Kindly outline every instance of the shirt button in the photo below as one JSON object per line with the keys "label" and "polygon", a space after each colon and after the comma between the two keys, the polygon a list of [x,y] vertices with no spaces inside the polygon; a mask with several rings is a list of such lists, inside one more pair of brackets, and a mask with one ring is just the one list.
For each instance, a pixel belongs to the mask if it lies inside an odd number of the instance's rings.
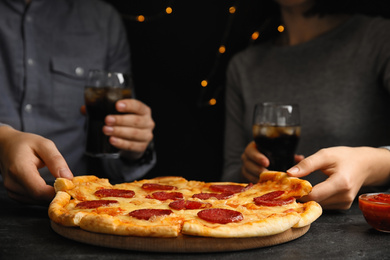
{"label": "shirt button", "polygon": [[84,74],[84,69],[81,67],[77,67],[75,70],[76,75],[79,76],[83,76]]}
{"label": "shirt button", "polygon": [[32,105],[31,104],[27,104],[24,109],[27,113],[31,113],[32,111]]}
{"label": "shirt button", "polygon": [[32,17],[28,15],[27,17],[26,15],[26,21],[28,22],[32,22],[33,18]]}
{"label": "shirt button", "polygon": [[33,64],[34,66],[34,60],[30,58],[27,60],[28,65],[32,66]]}

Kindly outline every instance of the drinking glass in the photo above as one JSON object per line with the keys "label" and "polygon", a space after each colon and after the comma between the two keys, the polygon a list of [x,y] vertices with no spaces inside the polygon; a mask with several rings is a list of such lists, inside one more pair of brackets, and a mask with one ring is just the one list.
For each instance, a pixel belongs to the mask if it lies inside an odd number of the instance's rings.
{"label": "drinking glass", "polygon": [[113,146],[109,142],[109,136],[105,135],[102,130],[104,125],[106,116],[112,114],[121,114],[116,110],[115,105],[118,100],[132,97],[131,81],[128,75],[123,73],[113,72],[98,70],[91,70],[88,74],[84,91],[84,95],[87,114],[87,137],[86,154],[93,157],[119,158],[119,149]]}
{"label": "drinking glass", "polygon": [[301,131],[300,120],[299,105],[286,103],[264,102],[255,105],[253,119],[253,136],[258,150],[266,156],[270,160],[269,170],[280,171],[284,172],[295,164],[294,157],[299,140]]}

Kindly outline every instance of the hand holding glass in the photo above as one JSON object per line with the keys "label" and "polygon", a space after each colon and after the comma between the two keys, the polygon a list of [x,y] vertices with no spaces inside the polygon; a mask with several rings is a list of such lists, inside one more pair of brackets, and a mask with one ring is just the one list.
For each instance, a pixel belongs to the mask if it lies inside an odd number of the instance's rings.
{"label": "hand holding glass", "polygon": [[259,151],[265,155],[269,159],[270,163],[268,170],[281,171],[286,171],[295,164],[294,157],[301,133],[299,107],[297,104],[291,104],[267,102],[258,104],[255,106],[253,119],[253,132],[254,140]]}
{"label": "hand holding glass", "polygon": [[86,154],[90,156],[96,157],[119,158],[119,149],[113,146],[109,142],[109,136],[105,135],[102,130],[105,123],[106,116],[112,114],[119,114],[115,106],[116,102],[119,100],[132,97],[132,90],[130,86],[130,81],[128,75],[122,73],[94,70],[89,72],[84,93],[87,115],[87,141]]}

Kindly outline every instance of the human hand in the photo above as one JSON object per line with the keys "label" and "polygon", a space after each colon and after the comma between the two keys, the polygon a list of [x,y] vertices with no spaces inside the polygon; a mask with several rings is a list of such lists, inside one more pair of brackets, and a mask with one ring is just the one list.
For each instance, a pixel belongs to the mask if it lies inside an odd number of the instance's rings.
{"label": "human hand", "polygon": [[[259,152],[254,141],[251,141],[247,146],[244,152],[241,157],[242,162],[242,166],[241,173],[245,179],[253,183],[258,183],[260,173],[265,172],[263,171],[268,171],[267,167],[268,167],[270,163],[268,158],[263,154]],[[296,163],[299,162],[305,158],[301,155],[295,155],[294,159]]]}
{"label": "human hand", "polygon": [[319,169],[328,176],[327,180],[314,186],[311,193],[303,198],[303,201],[313,200],[318,202],[326,209],[349,209],[359,190],[363,186],[374,186],[386,184],[390,179],[390,151],[380,148],[360,147],[356,148],[346,147],[333,147],[331,148],[323,149],[301,161],[301,162],[287,171],[290,176],[299,177],[303,177]]}
{"label": "human hand", "polygon": [[37,169],[47,166],[54,177],[72,178],[73,176],[65,160],[57,149],[53,142],[35,134],[25,133],[15,130],[7,126],[2,126],[0,129],[0,164],[3,181],[9,197],[18,201],[31,204],[46,204],[52,200],[55,194],[54,188],[46,183],[39,173]]}
{"label": "human hand", "polygon": [[112,115],[108,115],[105,119],[106,124],[103,128],[103,132],[110,137],[109,141],[114,146],[122,150],[127,151],[127,154],[133,159],[137,159],[141,157],[152,140],[153,138],[153,131],[155,124],[151,115],[151,109],[146,105],[140,101],[135,99],[123,99],[116,103],[116,110],[124,114]]}

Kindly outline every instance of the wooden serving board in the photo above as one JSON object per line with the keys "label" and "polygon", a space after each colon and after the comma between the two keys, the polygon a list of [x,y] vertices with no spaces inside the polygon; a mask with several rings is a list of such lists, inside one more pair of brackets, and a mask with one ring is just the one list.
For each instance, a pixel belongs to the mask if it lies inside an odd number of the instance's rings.
{"label": "wooden serving board", "polygon": [[51,221],[51,225],[54,231],[62,236],[76,241],[98,246],[113,248],[139,251],[158,252],[183,253],[191,253],[221,252],[245,250],[276,245],[291,241],[304,235],[309,230],[310,225],[300,228],[292,228],[282,233],[264,237],[242,238],[221,238],[199,237],[194,236],[180,235],[176,238],[161,238],[147,237],[121,236],[106,234],[95,233],[83,230],[77,227],[68,227],[62,226]]}

